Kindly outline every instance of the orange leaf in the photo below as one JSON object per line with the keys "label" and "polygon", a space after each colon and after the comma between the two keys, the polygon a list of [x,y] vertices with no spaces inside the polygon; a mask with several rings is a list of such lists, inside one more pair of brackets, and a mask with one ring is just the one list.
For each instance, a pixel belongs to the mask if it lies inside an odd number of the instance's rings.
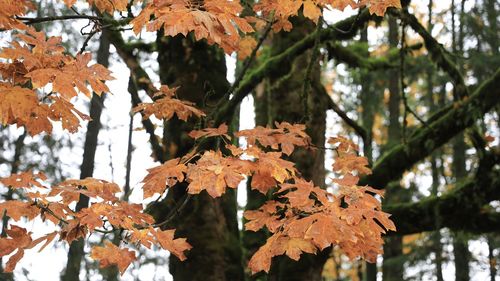
{"label": "orange leaf", "polygon": [[146,119],[153,115],[160,119],[168,120],[172,118],[175,113],[180,120],[187,121],[190,116],[195,116],[200,117],[205,115],[202,111],[194,107],[194,103],[179,100],[173,97],[175,94],[176,88],[172,89],[165,85],[161,87],[159,92],[155,93],[154,97],[157,98],[153,103],[142,103],[137,106],[132,110],[135,112],[142,112],[143,116],[143,119]]}
{"label": "orange leaf", "polygon": [[94,260],[98,260],[101,268],[108,267],[112,265],[116,265],[122,275],[128,267],[130,263],[136,260],[135,252],[127,249],[120,248],[115,245],[109,241],[104,241],[105,247],[96,246],[92,247],[91,256]]}
{"label": "orange leaf", "polygon": [[171,187],[177,183],[184,181],[184,174],[187,170],[187,168],[184,164],[180,163],[180,158],[175,158],[177,159],[172,159],[159,166],[149,169],[148,170],[148,175],[144,178],[142,182],[144,183],[143,190],[143,194],[144,198],[148,198],[153,196],[156,193],[162,194],[165,191],[166,187]]}
{"label": "orange leaf", "polygon": [[24,228],[13,225],[12,224],[10,229],[6,229],[6,232],[9,238],[0,238],[0,257],[7,255],[11,253],[17,249],[17,252],[12,256],[8,260],[5,268],[5,272],[12,272],[20,259],[24,256],[24,249],[28,247],[32,241],[30,234]]}
{"label": "orange leaf", "polygon": [[224,137],[228,140],[230,140],[231,139],[229,135],[227,134],[228,130],[228,126],[224,123],[217,128],[207,128],[200,130],[194,130],[189,133],[190,137],[196,139],[194,140],[204,137],[213,137],[220,136]]}
{"label": "orange leaf", "polygon": [[193,194],[197,194],[204,190],[206,190],[210,196],[215,197],[213,198],[219,197],[224,193],[227,187],[236,188],[240,182],[244,179],[244,175],[249,173],[248,162],[232,157],[223,157],[221,151],[206,151],[203,155],[197,162],[196,164],[188,164],[187,177],[190,183],[188,187],[188,193]]}
{"label": "orange leaf", "polygon": [[17,201],[18,200],[9,200],[11,201],[1,202],[0,205],[0,214],[4,215],[4,213],[15,221],[20,221],[21,217],[25,217],[31,220],[40,215],[40,209],[36,207],[33,203]]}
{"label": "orange leaf", "polygon": [[185,238],[174,239],[174,230],[159,230],[154,232],[154,235],[160,244],[162,248],[170,252],[182,261],[184,261],[186,258],[184,251],[190,250],[192,247],[186,240]]}

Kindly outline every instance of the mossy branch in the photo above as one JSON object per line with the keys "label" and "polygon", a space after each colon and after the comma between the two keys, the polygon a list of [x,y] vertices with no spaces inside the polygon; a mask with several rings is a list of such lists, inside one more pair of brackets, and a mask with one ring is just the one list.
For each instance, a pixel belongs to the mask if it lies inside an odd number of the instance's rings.
{"label": "mossy branch", "polygon": [[500,170],[490,170],[499,160],[497,155],[491,154],[485,157],[486,161],[482,161],[485,165],[481,164],[476,174],[475,178],[466,179],[457,184],[454,189],[440,196],[432,196],[413,203],[402,203],[383,206],[385,211],[392,214],[391,219],[395,222],[397,229],[396,235],[404,235],[426,231],[437,230],[435,222],[437,213],[441,222],[440,227],[445,227],[455,230],[461,230],[474,233],[480,233],[496,231],[500,230],[500,213],[492,212],[482,207],[486,204],[491,201],[500,199]]}
{"label": "mossy branch", "polygon": [[353,16],[339,22],[328,28],[313,32],[281,53],[269,58],[251,72],[247,74],[238,87],[234,92],[233,97],[220,107],[215,115],[215,124],[216,126],[222,123],[227,122],[232,119],[236,109],[243,99],[266,77],[271,73],[275,72],[281,69],[284,62],[292,60],[306,51],[313,47],[317,36],[317,32],[320,32],[319,43],[334,40],[343,40],[350,39],[356,35],[360,27],[372,17],[367,8],[358,14],[360,15]]}
{"label": "mossy branch", "polygon": [[416,130],[408,139],[406,145],[400,144],[389,151],[377,161],[374,165],[372,174],[362,179],[361,184],[368,184],[376,188],[382,189],[391,181],[399,179],[403,174],[415,164],[431,154],[437,148],[443,145],[460,132],[473,125],[475,121],[500,103],[498,88],[500,87],[500,68],[492,77],[481,84],[469,98],[449,106],[445,114],[439,113],[443,115],[438,118],[431,118],[434,122],[428,122],[427,126],[423,126]]}
{"label": "mossy branch", "polygon": [[415,16],[407,12],[395,9],[390,9],[389,13],[399,18],[421,36],[424,41],[425,46],[429,53],[431,59],[444,71],[450,76],[455,87],[457,98],[462,99],[470,94],[463,77],[459,70],[459,68],[453,63],[444,47],[436,40],[418,20]]}
{"label": "mossy branch", "polygon": [[[398,67],[397,63],[394,62],[398,59],[398,54],[390,50],[387,56],[381,57],[369,57],[367,58],[355,51],[354,52],[352,47],[346,47],[336,42],[332,42],[326,46],[329,56],[329,58],[335,58],[339,63],[343,63],[347,64],[347,66],[355,68],[361,68],[372,71],[389,69]],[[407,47],[408,50],[415,50],[421,48],[423,44],[415,44]]]}

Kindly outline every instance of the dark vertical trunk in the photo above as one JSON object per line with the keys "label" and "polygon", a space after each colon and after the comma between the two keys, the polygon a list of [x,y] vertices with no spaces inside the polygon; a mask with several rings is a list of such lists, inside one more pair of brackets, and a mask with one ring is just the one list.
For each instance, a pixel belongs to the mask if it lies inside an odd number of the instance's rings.
{"label": "dark vertical trunk", "polygon": [[[284,73],[271,73],[265,84],[264,92],[256,91],[256,107],[265,106],[256,110],[256,119],[259,125],[269,124],[275,121],[279,122],[302,123],[307,119],[307,133],[311,136],[313,144],[323,148],[325,143],[326,117],[327,93],[320,81],[319,61],[311,62],[312,50],[285,64],[280,70]],[[274,259],[268,280],[287,281],[297,280],[317,281],[321,280],[321,275],[324,264],[329,256],[330,248],[315,255],[303,254],[297,263],[286,257],[279,257]],[[317,186],[324,187],[326,171],[324,165],[324,151],[319,149],[314,151],[304,150],[297,150],[292,157],[303,177],[308,180],[312,180]],[[274,36],[270,52],[278,53],[314,30],[314,26],[310,21],[299,18],[294,23],[294,30],[290,32],[282,32]],[[310,79],[311,87],[304,87],[304,81],[309,80],[305,77],[310,63],[312,68]],[[305,112],[310,112],[310,116],[304,116]],[[287,74],[285,78],[279,78],[283,74]],[[304,88],[309,89],[304,96]],[[307,102],[303,101],[305,95]],[[306,111],[304,104],[308,107]]]}
{"label": "dark vertical trunk", "polygon": [[[193,248],[187,255],[187,260],[182,262],[172,255],[169,260],[169,269],[175,281],[221,281],[244,280],[237,220],[237,211],[236,194],[235,190],[229,190],[222,198],[216,199],[211,198],[206,192],[193,197],[168,227],[176,228],[178,236],[186,237]],[[224,53],[217,47],[209,46],[203,41],[194,42],[191,36],[164,37],[159,34],[157,41],[159,51],[158,58],[161,82],[170,86],[182,86],[177,92],[178,98],[194,102],[208,113],[228,89]],[[196,126],[195,122],[182,122],[174,118],[165,123],[163,140],[169,154],[167,158],[179,157],[187,152],[193,147],[193,141],[186,135]],[[179,185],[170,190],[164,203],[167,208],[186,196],[185,186]],[[156,214],[157,218],[167,214]]]}
{"label": "dark vertical trunk", "polygon": [[[400,82],[399,78],[400,74],[398,69],[393,69],[389,71],[389,76],[388,87],[390,95],[389,100],[389,117],[388,140],[388,147],[391,147],[395,144],[399,144],[401,140],[401,127],[399,119],[401,116],[400,110],[401,104],[401,95]],[[389,32],[389,46],[392,48],[397,48],[399,39],[398,24],[396,18],[391,16],[388,18]]]}
{"label": "dark vertical trunk", "polygon": [[[468,240],[460,233],[453,233],[453,249],[455,264],[456,281],[468,281],[470,277],[469,274],[469,266],[470,254],[468,248]],[[452,144],[453,150],[453,160],[452,169],[455,180],[457,182],[467,176],[465,150],[466,152],[466,146],[463,131],[455,137]],[[463,22],[459,21],[459,33],[456,32],[456,12],[455,1],[452,1],[452,6],[451,10],[452,16],[452,26],[451,30],[452,34],[452,49],[455,54],[461,54],[463,50]],[[459,16],[459,20],[463,18],[461,15],[463,14],[464,0],[462,0],[461,9]],[[459,98],[454,94],[455,99]]]}
{"label": "dark vertical trunk", "polygon": [[[125,184],[123,190],[124,194],[123,198],[127,202],[131,192],[130,180],[132,160],[133,146],[132,140],[133,132],[134,115],[131,112],[130,117],[129,124],[128,141],[127,146],[126,169]],[[136,87],[132,77],[130,77],[129,80],[128,90],[131,94],[133,90],[134,92],[132,96],[138,95]],[[131,101],[132,108],[134,107],[134,103],[135,102]]]}
{"label": "dark vertical trunk", "polygon": [[498,37],[499,33],[498,24],[498,9],[499,3],[495,0],[486,0],[484,4],[485,4],[485,8],[489,27],[488,28],[488,43],[490,46],[493,55],[499,55],[500,50],[499,49],[499,42]]}
{"label": "dark vertical trunk", "polygon": [[[19,172],[20,159],[22,155],[24,146],[24,141],[27,135],[27,131],[25,130],[18,138],[15,142],[14,146],[14,156],[12,160],[10,172],[11,174],[15,174]],[[3,267],[2,260],[0,257],[0,280],[13,281],[14,277],[13,273],[7,273],[3,272]],[[10,218],[4,214],[0,214],[2,217],[2,224],[1,237],[6,237],[5,231],[7,227],[8,222]],[[4,200],[7,201],[13,199],[13,190],[9,188],[6,195],[5,193]]]}
{"label": "dark vertical trunk", "polygon": [[[487,37],[487,41],[492,51],[492,55],[496,57],[500,56],[499,43],[498,37],[500,32],[498,28],[498,9],[499,3],[495,0],[485,0],[485,8],[487,16],[488,24]],[[498,127],[500,130],[500,106],[497,106],[496,110],[498,119]]]}
{"label": "dark vertical trunk", "polygon": [[[362,125],[366,132],[367,138],[363,144],[363,154],[369,161],[369,163],[373,163],[373,149],[372,145],[373,133],[373,129],[376,111],[379,103],[378,91],[374,88],[373,75],[371,71],[360,69],[361,73],[361,86],[362,88],[360,97],[362,109],[361,117]],[[365,262],[366,264],[364,278],[363,276],[364,281],[376,281],[378,271],[376,263],[371,263]],[[368,29],[366,26],[361,32],[361,36],[360,41],[363,43],[368,44]],[[369,55],[367,53],[363,55]]]}
{"label": "dark vertical trunk", "polygon": [[[83,160],[82,159],[80,178],[83,179],[88,177],[92,177],[94,168],[95,153],[97,148],[98,136],[101,127],[100,118],[103,109],[104,93],[100,97],[94,94],[91,99],[90,106],[90,116],[92,119],[88,124],[84,147]],[[84,254],[84,239],[80,239],[73,242],[70,246],[66,268],[61,277],[61,280],[66,281],[75,281],[80,280],[79,277],[81,266]],[[107,68],[109,64],[109,48],[110,44],[107,38],[105,29],[100,38],[99,47],[97,55],[97,62]],[[87,207],[89,201],[88,197],[81,195],[79,201],[76,206],[76,212]]]}
{"label": "dark vertical trunk", "polygon": [[[436,269],[436,281],[443,281],[442,263],[443,259],[440,226],[441,225],[439,213],[437,209],[434,211],[436,224],[436,230],[431,234],[432,250],[435,256],[434,261]],[[435,74],[435,70],[433,64],[429,63],[426,74],[427,78],[427,95],[429,110],[431,114],[437,110],[437,108],[434,97],[434,82],[433,78]],[[431,154],[431,171],[432,177],[431,196],[438,196],[440,182],[439,169],[437,165],[437,160],[440,156],[441,151],[439,150]],[[428,32],[432,35],[433,25],[432,17],[433,15],[433,1],[430,0],[428,4]]]}
{"label": "dark vertical trunk", "polygon": [[[389,148],[400,143],[401,141],[401,126],[399,121],[400,115],[401,94],[400,83],[400,74],[398,70],[391,70],[389,78],[389,122],[387,148]],[[402,236],[385,237],[383,261],[382,269],[384,281],[390,281],[403,280],[403,272],[404,274],[402,255]],[[397,20],[393,17],[389,17],[388,21],[389,27],[389,45],[393,48],[397,47],[399,38]],[[388,185],[386,192],[385,203],[397,202],[399,190],[390,189]]]}
{"label": "dark vertical trunk", "polygon": [[489,269],[490,275],[490,281],[494,281],[496,280],[497,270],[497,259],[494,254],[495,247],[494,234],[489,234],[488,236],[487,234],[488,252]]}

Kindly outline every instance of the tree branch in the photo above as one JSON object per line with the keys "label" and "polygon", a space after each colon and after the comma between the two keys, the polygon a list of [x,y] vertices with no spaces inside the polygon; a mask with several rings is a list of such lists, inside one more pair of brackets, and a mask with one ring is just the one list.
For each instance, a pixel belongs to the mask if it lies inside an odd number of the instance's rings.
{"label": "tree branch", "polygon": [[415,16],[407,12],[403,12],[396,9],[389,9],[389,13],[399,18],[408,25],[423,38],[425,46],[429,53],[432,60],[444,71],[451,77],[456,90],[456,94],[460,99],[469,96],[469,91],[465,83],[464,79],[459,70],[449,57],[443,46],[429,33],[425,27],[423,27]]}
{"label": "tree branch", "polygon": [[475,121],[489,111],[496,105],[500,103],[498,96],[498,90],[500,86],[500,68],[492,77],[481,84],[469,98],[448,107],[445,114],[438,112],[441,116],[432,122],[428,122],[426,126],[422,126],[413,133],[408,139],[406,145],[400,144],[389,151],[376,162],[372,170],[372,174],[361,179],[361,185],[367,184],[380,189],[384,188],[390,181],[400,178],[404,172],[429,155],[434,150],[447,142],[453,137],[465,129],[473,125]]}
{"label": "tree branch", "polygon": [[332,109],[338,116],[362,138],[363,142],[365,145],[368,140],[368,135],[365,129],[361,126],[355,121],[348,117],[346,113],[336,104],[328,94],[324,87],[319,82],[313,84],[314,88],[314,90],[327,96],[328,105],[328,109]]}
{"label": "tree branch", "polygon": [[403,235],[427,231],[436,230],[436,213],[440,217],[441,227],[446,227],[455,230],[465,230],[469,232],[478,233],[488,232],[500,230],[500,214],[488,212],[483,206],[489,202],[500,199],[500,170],[489,171],[500,160],[498,156],[490,153],[487,160],[481,163],[475,178],[470,178],[459,183],[452,191],[448,192],[441,196],[431,196],[414,203],[403,203],[384,206],[384,211],[392,214],[391,219],[395,222],[397,229],[396,235]]}
{"label": "tree branch", "polygon": [[[130,70],[130,75],[134,83],[129,88],[129,90],[134,107],[141,103],[141,99],[138,95],[137,89],[139,88],[143,90],[153,99],[155,88],[151,80],[145,70],[140,65],[135,55],[133,54],[131,49],[127,48],[125,43],[120,33],[116,31],[109,31],[107,34],[111,43],[114,45],[119,55]],[[153,152],[158,161],[162,163],[166,162],[164,151],[155,133],[154,134],[155,129],[154,124],[147,118],[141,120],[147,133],[149,134]]]}
{"label": "tree branch", "polygon": [[361,25],[371,19],[370,12],[366,8],[358,14],[360,15],[353,16],[337,23],[326,29],[314,32],[310,34],[303,39],[279,54],[269,58],[258,67],[251,72],[247,74],[240,84],[240,86],[234,91],[233,98],[228,101],[217,109],[215,116],[215,127],[230,120],[234,114],[236,109],[242,100],[266,77],[271,73],[280,69],[283,63],[287,61],[292,60],[314,46],[315,41],[317,36],[317,32],[320,32],[319,43],[334,40],[342,40],[349,39],[355,36]]}
{"label": "tree branch", "polygon": [[31,18],[33,17],[16,17],[16,19],[24,22],[25,24],[30,25],[47,22],[54,21],[65,20],[84,19],[101,22],[103,19],[100,17],[88,15],[83,15],[79,14],[77,15],[53,16],[45,17]]}

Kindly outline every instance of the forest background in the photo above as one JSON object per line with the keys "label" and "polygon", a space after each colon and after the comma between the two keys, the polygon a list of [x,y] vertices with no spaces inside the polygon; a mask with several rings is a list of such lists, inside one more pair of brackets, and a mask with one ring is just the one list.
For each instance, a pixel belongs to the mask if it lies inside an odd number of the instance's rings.
{"label": "forest background", "polygon": [[[255,38],[266,37],[245,75],[257,74],[260,67],[303,40],[312,39],[305,51],[291,56],[289,60],[274,62],[285,66],[270,70],[242,102],[239,117],[232,120],[232,128],[247,129],[259,125],[273,125],[274,121],[310,122],[309,132],[318,147],[325,147],[325,136],[345,135],[359,144],[364,155],[375,165],[371,185],[388,190],[383,208],[392,215],[399,231],[387,238],[384,255],[378,258],[378,268],[363,261],[351,261],[340,251],[335,250],[313,258],[308,256],[302,265],[289,265],[280,260],[282,268],[274,272],[276,280],[313,280],[319,273],[325,280],[373,280],[376,275],[381,280],[495,280],[499,250],[498,180],[499,109],[498,70],[500,63],[498,40],[498,2],[488,1],[447,1],[411,2],[406,10],[416,18],[406,15],[400,10],[391,10],[383,17],[363,17],[358,10],[326,12],[319,28],[307,19],[295,18],[293,31],[264,35],[264,29]],[[45,172],[52,183],[79,177],[85,173],[132,188],[129,200],[139,202],[142,196],[141,183],[149,168],[156,166],[159,158],[149,144],[151,131],[144,130],[141,114],[136,114],[130,119],[129,69],[132,65],[123,63],[123,50],[139,63],[152,81],[181,85],[176,79],[186,79],[186,70],[179,66],[162,69],[162,55],[179,51],[156,40],[155,34],[143,32],[138,38],[131,30],[122,31],[125,44],[121,55],[116,41],[106,42],[106,31],[97,33],[86,42],[93,25],[87,26],[87,20],[53,21],[36,26],[50,35],[61,35],[68,52],[75,55],[83,46],[94,54],[111,42],[109,54],[102,56],[117,79],[107,83],[111,93],[102,98],[93,97],[93,107],[102,109],[102,113],[89,112],[94,121],[101,119],[102,127],[85,125],[74,135],[55,127],[52,135],[29,136],[23,128],[1,127],[0,176],[31,169]],[[14,272],[15,280],[57,280],[61,273],[69,280],[78,280],[67,271],[68,246],[56,246],[43,252],[29,251]],[[166,252],[145,251],[121,278],[125,280],[187,280],[185,269],[170,274]],[[242,264],[264,239],[242,231],[242,212],[260,205],[262,199],[243,184],[237,189],[239,242],[232,242],[242,249]],[[298,164],[316,185],[332,188],[327,169],[333,164],[334,152],[320,148],[314,161]],[[233,84],[246,63],[233,54],[216,59],[217,71],[197,60],[199,73],[214,72],[218,77],[209,79],[226,79]],[[115,280],[117,273],[100,270],[94,260],[84,255],[78,274],[82,280]],[[72,13],[64,4],[57,1],[40,1],[37,14],[26,15],[33,18]],[[88,149],[86,140],[91,132],[98,133],[97,142],[93,144],[96,156],[89,168],[85,153]],[[28,222],[25,227],[44,233],[48,231],[46,222]],[[75,97],[78,110],[88,113],[91,106],[85,97]],[[459,112],[444,120],[432,115],[448,107]],[[164,136],[163,121],[151,118],[155,135]],[[306,36],[321,31],[337,33],[331,40]],[[311,87],[306,111],[302,105],[304,87]],[[76,4],[75,9],[84,14],[93,14],[87,5]],[[293,270],[301,271],[301,266],[312,269],[309,276],[298,276]],[[4,188],[3,195],[6,200],[20,196]],[[490,93],[481,93],[483,81],[489,84]],[[136,94],[143,101],[150,99],[143,90]],[[92,236],[86,240],[91,244],[100,242],[100,237]],[[2,42],[10,41],[10,35],[2,32]],[[470,101],[466,111],[460,115],[460,108]],[[56,260],[49,269],[43,261]],[[441,132],[425,134],[430,127]],[[203,85],[201,92],[215,91]],[[266,280],[267,276],[244,277]],[[459,97],[464,91],[472,97]],[[202,278],[210,280],[209,270]],[[214,47],[204,46],[208,53]],[[1,278],[14,278],[8,274]],[[90,252],[88,244],[84,250]]]}

